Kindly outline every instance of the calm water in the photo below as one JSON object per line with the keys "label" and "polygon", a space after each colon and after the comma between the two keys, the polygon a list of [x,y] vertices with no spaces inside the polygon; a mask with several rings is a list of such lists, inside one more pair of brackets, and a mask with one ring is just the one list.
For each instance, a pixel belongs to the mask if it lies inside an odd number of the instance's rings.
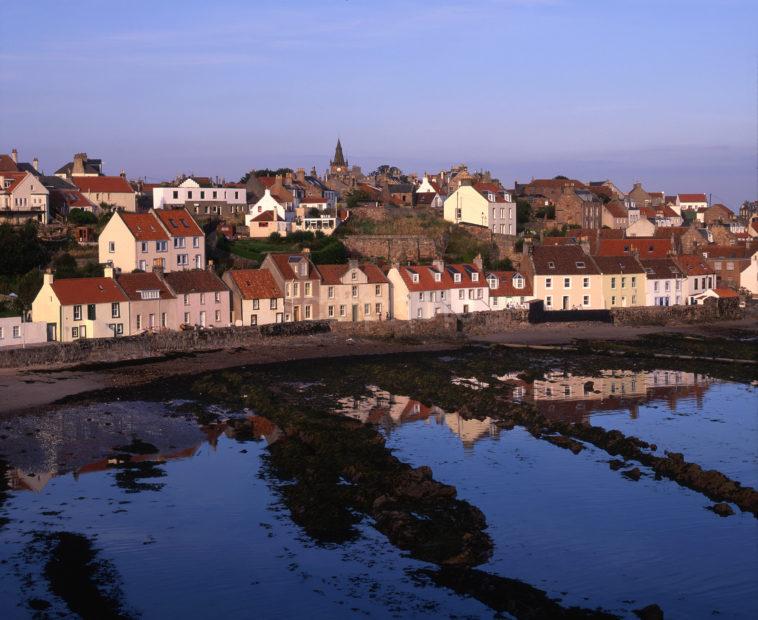
{"label": "calm water", "polygon": [[[359,539],[343,545],[317,546],[302,533],[279,502],[265,465],[266,446],[279,438],[278,430],[262,418],[249,418],[258,440],[239,442],[230,431],[203,429],[175,403],[125,402],[72,407],[41,415],[1,420],[0,451],[8,464],[10,491],[1,512],[8,522],[1,530],[0,617],[32,618],[27,601],[36,597],[52,603],[54,611],[65,611],[65,605],[46,590],[41,563],[24,554],[34,531],[68,531],[86,534],[117,571],[128,608],[147,618],[186,617],[341,617],[359,615],[378,617],[493,617],[486,606],[419,579],[414,570],[426,565],[406,557],[364,521]],[[335,399],[335,409],[379,426],[397,457],[413,465],[430,465],[437,480],[457,486],[459,496],[483,510],[496,547],[491,562],[479,568],[537,586],[567,604],[604,608],[629,618],[630,610],[654,602],[660,604],[668,618],[713,617],[758,618],[758,519],[741,513],[722,519],[704,508],[712,503],[700,494],[648,475],[634,483],[608,468],[609,455],[590,446],[577,455],[536,439],[521,429],[501,431],[489,420],[464,420],[456,414],[377,390],[374,397],[360,400]],[[514,383],[514,399],[532,402],[548,416],[585,420],[657,443],[660,449],[682,451],[687,459],[718,469],[747,485],[758,485],[758,418],[755,389],[684,373],[605,371],[595,378],[555,374],[530,384],[508,375],[493,380]],[[107,460],[113,447],[126,444],[135,436],[158,447],[161,456],[138,457],[161,461],[151,469],[131,476]]]}

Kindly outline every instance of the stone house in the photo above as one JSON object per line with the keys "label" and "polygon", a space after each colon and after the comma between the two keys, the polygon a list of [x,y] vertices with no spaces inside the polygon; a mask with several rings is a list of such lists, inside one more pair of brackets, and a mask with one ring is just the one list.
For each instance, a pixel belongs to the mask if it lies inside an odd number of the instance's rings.
{"label": "stone house", "polygon": [[728,223],[734,220],[736,216],[729,208],[722,204],[717,203],[706,208],[703,214],[703,223],[707,226],[714,223]]}
{"label": "stone house", "polygon": [[231,291],[232,307],[232,318],[234,325],[240,326],[263,325],[284,322],[284,295],[270,271],[266,269],[252,269],[236,270],[225,271],[222,278]]}
{"label": "stone house", "polygon": [[352,259],[347,265],[318,265],[317,269],[321,276],[321,293],[319,301],[321,318],[343,321],[379,321],[388,317],[390,309],[390,287],[389,280],[377,266],[371,263],[360,264]]}
{"label": "stone house", "polygon": [[284,293],[284,322],[293,322],[325,318],[320,315],[321,276],[317,269],[310,259],[310,251],[304,251],[300,253],[271,253],[267,254],[261,265],[261,269],[265,269],[270,271],[277,285]]}

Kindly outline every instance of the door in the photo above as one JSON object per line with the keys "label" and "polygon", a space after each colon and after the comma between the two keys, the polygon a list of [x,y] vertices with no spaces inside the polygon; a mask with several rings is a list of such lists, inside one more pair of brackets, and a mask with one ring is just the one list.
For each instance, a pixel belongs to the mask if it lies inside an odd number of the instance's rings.
{"label": "door", "polygon": [[277,313],[276,316],[276,323],[283,323],[284,321],[283,313]]}
{"label": "door", "polygon": [[300,319],[300,306],[294,306],[293,311],[293,313],[294,321],[299,321]]}
{"label": "door", "polygon": [[358,321],[358,305],[353,303],[352,308],[352,321],[354,322]]}
{"label": "door", "polygon": [[200,314],[200,325],[203,327],[207,326],[206,325],[206,311],[201,311]]}
{"label": "door", "polygon": [[464,314],[468,314],[469,312],[469,306],[468,304],[464,304],[463,308],[463,312]]}
{"label": "door", "polygon": [[57,324],[53,323],[47,323],[47,342],[57,341]]}
{"label": "door", "polygon": [[564,310],[568,310],[569,308],[569,297],[567,296],[563,296],[562,303],[562,309]]}

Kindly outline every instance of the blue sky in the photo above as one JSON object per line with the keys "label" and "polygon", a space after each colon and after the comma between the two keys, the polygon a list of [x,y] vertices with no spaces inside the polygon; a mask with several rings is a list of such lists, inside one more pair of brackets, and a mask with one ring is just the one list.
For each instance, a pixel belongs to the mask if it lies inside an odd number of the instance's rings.
{"label": "blue sky", "polygon": [[127,0],[63,2],[42,0],[4,4],[0,35],[0,152],[16,147],[25,161],[37,155],[48,173],[82,150],[104,159],[107,172],[158,180],[191,172],[235,179],[252,167],[326,167],[339,134],[349,159],[367,171],[384,162],[421,172],[461,162],[491,171],[504,182],[564,174],[586,180],[611,178],[626,190],[638,179],[649,189],[676,192],[709,192],[732,207],[756,197],[758,2],[747,0],[567,0],[394,1],[338,0],[267,2]]}

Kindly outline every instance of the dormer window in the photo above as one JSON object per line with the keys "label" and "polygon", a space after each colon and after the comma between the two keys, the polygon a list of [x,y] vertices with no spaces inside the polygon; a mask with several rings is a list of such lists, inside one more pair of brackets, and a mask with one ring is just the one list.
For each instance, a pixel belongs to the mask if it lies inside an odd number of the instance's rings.
{"label": "dormer window", "polygon": [[586,266],[584,262],[582,261],[577,261],[576,263],[576,267],[580,269],[584,269]]}
{"label": "dormer window", "polygon": [[441,282],[441,273],[437,272],[434,272],[434,278],[435,282]]}
{"label": "dormer window", "polygon": [[516,275],[513,280],[513,284],[515,289],[520,289],[524,288],[524,279],[521,275]]}
{"label": "dormer window", "polygon": [[304,261],[300,264],[299,268],[299,272],[300,276],[306,276],[307,274],[307,266],[305,262]]}
{"label": "dormer window", "polygon": [[479,274],[475,272],[471,274],[471,278],[473,282],[478,282],[479,280]]}
{"label": "dormer window", "polygon": [[455,283],[460,283],[461,281],[461,274],[459,273],[454,273],[453,278]]}
{"label": "dormer window", "polygon": [[414,273],[410,275],[413,283],[417,283],[419,282],[419,278],[418,274]]}
{"label": "dormer window", "polygon": [[488,280],[488,284],[491,289],[493,289],[497,288],[497,278],[493,277],[489,277]]}
{"label": "dormer window", "polygon": [[548,268],[551,269],[555,269],[555,263],[553,261],[549,261],[548,264]]}

